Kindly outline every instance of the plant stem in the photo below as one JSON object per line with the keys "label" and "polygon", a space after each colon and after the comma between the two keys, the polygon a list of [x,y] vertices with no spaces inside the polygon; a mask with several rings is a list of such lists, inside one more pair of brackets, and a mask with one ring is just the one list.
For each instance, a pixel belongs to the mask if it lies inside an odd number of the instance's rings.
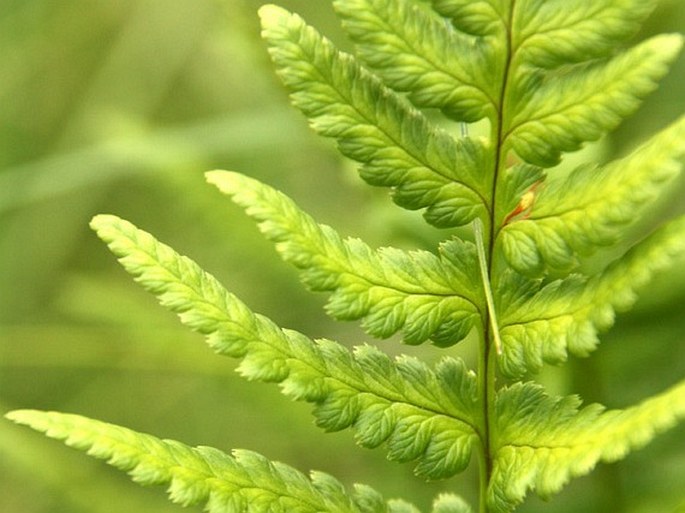
{"label": "plant stem", "polygon": [[[499,336],[496,314],[490,281],[490,271],[493,248],[491,230],[488,246],[488,255],[486,256],[482,222],[477,218],[474,222],[474,231],[483,287],[486,298],[487,308],[483,315],[482,333],[478,374],[479,378],[479,393],[482,409],[482,424],[481,429],[482,445],[480,457],[480,513],[488,513],[487,493],[492,471],[491,431],[490,423],[493,416],[496,370],[495,355],[501,353],[501,342]],[[493,344],[497,352],[492,351]]]}
{"label": "plant stem", "polygon": [[482,410],[482,419],[481,436],[482,440],[480,458],[479,481],[480,492],[479,497],[479,513],[488,513],[488,507],[487,494],[492,467],[490,444],[490,428],[491,400],[490,396],[494,390],[494,372],[492,372],[493,362],[490,361],[491,357],[490,344],[489,325],[486,321],[483,326],[483,336],[481,342],[480,358],[478,371],[479,383],[479,395],[481,400]]}
{"label": "plant stem", "polygon": [[[479,219],[474,225],[477,240],[480,234],[481,246],[479,250],[479,259],[487,304],[487,311],[483,320],[483,333],[479,367],[479,388],[483,418],[483,435],[482,462],[480,474],[480,513],[489,513],[488,496],[493,464],[493,438],[497,436],[492,422],[495,418],[496,378],[497,356],[502,351],[492,290],[491,276],[493,276],[495,252],[495,241],[497,233],[497,188],[502,170],[506,169],[506,154],[504,128],[505,121],[504,106],[507,100],[509,84],[509,73],[512,61],[512,43],[510,29],[517,0],[512,0],[505,27],[508,45],[506,62],[503,71],[497,118],[492,127],[492,138],[494,142],[496,158],[494,164],[491,193],[490,217],[487,224],[487,247],[483,241],[482,226]],[[496,351],[491,351],[494,344]]]}

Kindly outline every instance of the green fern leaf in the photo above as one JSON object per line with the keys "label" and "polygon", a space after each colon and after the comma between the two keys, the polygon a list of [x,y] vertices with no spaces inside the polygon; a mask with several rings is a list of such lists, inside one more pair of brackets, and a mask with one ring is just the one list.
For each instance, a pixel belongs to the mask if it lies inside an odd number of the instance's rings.
{"label": "green fern leaf", "polygon": [[542,280],[529,280],[515,273],[508,273],[502,277],[501,288],[507,291],[502,293],[498,309],[500,316],[500,335],[502,342],[502,353],[499,363],[500,370],[507,377],[517,379],[529,373],[538,373],[545,363],[558,365],[566,361],[569,352],[579,356],[585,356],[595,348],[598,342],[595,327],[592,320],[594,312],[590,307],[592,300],[586,293],[587,279],[577,274],[563,280],[557,280],[544,286]]}
{"label": "green fern leaf", "polygon": [[579,167],[567,177],[555,180],[550,178],[537,192],[534,204],[526,218],[509,223],[500,231],[500,239],[507,259],[514,268],[523,274],[538,274],[547,269],[566,272],[574,268],[578,262],[578,256],[589,255],[602,246],[614,244],[627,226],[634,222],[649,204],[653,202],[682,168],[682,158],[685,153],[685,118],[681,118],[628,156],[599,168],[587,165]]}
{"label": "green fern leaf", "polygon": [[444,17],[449,19],[458,30],[464,33],[478,36],[497,35],[503,35],[505,28],[504,20],[509,7],[507,3],[500,0],[430,0],[433,9]]}
{"label": "green fern leaf", "polygon": [[539,371],[544,363],[558,364],[566,361],[568,351],[578,356],[587,356],[598,344],[597,331],[607,329],[613,324],[615,309],[626,310],[635,302],[637,290],[647,284],[654,274],[670,266],[685,255],[685,216],[669,223],[635,246],[622,257],[615,261],[602,272],[588,279],[579,275],[573,275],[562,280],[557,280],[543,286],[540,280],[533,281],[512,273],[499,287],[500,334],[503,344],[503,352],[499,367],[508,377],[517,378],[527,373]]}
{"label": "green fern leaf", "polygon": [[376,337],[388,338],[402,328],[405,343],[418,344],[430,338],[439,346],[453,345],[465,337],[479,317],[478,312],[484,303],[478,282],[474,283],[473,277],[477,264],[473,245],[455,240],[442,245],[440,257],[424,251],[406,252],[391,248],[374,251],[358,239],[343,239],[330,227],[318,224],[283,194],[257,181],[236,173],[216,171],[208,174],[208,180],[246,209],[247,213],[258,222],[261,230],[273,242],[284,259],[302,270],[303,282],[314,291],[334,291],[326,311],[336,319],[345,320],[363,319],[362,327]]}
{"label": "green fern leaf", "polygon": [[362,513],[373,513],[377,512],[390,513],[422,513],[414,505],[399,499],[393,499],[386,501],[381,494],[372,488],[366,485],[354,484],[354,501]]}
{"label": "green fern leaf", "polygon": [[421,476],[432,479],[447,477],[464,469],[468,463],[472,447],[477,441],[476,378],[460,360],[445,358],[433,369],[415,358],[400,357],[393,362],[387,355],[370,346],[357,347],[354,354],[338,343],[327,340],[312,341],[300,333],[280,329],[265,317],[255,314],[192,261],[177,254],[145,232],[114,216],[96,216],[92,222],[93,227],[126,269],[143,287],[157,296],[161,304],[177,314],[185,325],[207,337],[209,345],[220,354],[242,359],[237,371],[246,379],[280,383],[284,394],[295,400],[304,400],[315,404],[314,414],[319,426],[329,431],[355,427],[357,443],[370,449],[385,444],[390,460],[402,462],[419,460],[414,472]]}
{"label": "green fern leaf", "polygon": [[313,128],[322,135],[335,138],[343,154],[364,164],[360,170],[362,178],[372,185],[393,187],[393,200],[400,206],[413,210],[426,209],[424,216],[428,222],[439,227],[460,226],[486,212],[488,176],[482,171],[493,167],[486,162],[493,157],[486,150],[484,142],[469,138],[456,140],[443,130],[431,126],[425,117],[383,84],[379,79],[358,65],[352,56],[338,52],[331,43],[305,24],[301,18],[275,6],[265,6],[260,11],[263,27],[263,36],[268,43],[271,56],[285,85],[291,90],[293,103],[308,117]]}
{"label": "green fern leaf", "polygon": [[[583,142],[596,140],[616,127],[625,118],[636,110],[641,100],[656,88],[657,81],[666,74],[669,65],[679,53],[682,45],[682,35],[661,35],[646,41],[607,62],[543,72],[518,67],[513,79],[513,91],[507,103],[505,130],[505,139],[522,159],[532,164],[548,167],[558,163],[562,152],[574,151],[580,148]],[[552,38],[548,45],[556,44]]]}
{"label": "green fern leaf", "polygon": [[517,49],[520,61],[543,68],[553,68],[564,64],[582,62],[595,58],[604,57],[612,53],[616,45],[632,36],[655,7],[657,2],[653,0],[594,0],[590,2],[583,0],[528,0],[517,4],[517,16],[512,33],[512,47]]}
{"label": "green fern leaf", "polygon": [[192,448],[177,441],[161,439],[114,425],[76,415],[32,410],[17,410],[6,415],[9,419],[44,433],[49,437],[64,441],[66,445],[85,451],[91,456],[105,460],[111,465],[130,474],[133,480],[142,485],[168,485],[169,499],[184,506],[206,503],[206,511],[213,513],[236,511],[248,513],[344,513],[385,513],[397,510],[380,500],[373,503],[364,499],[373,494],[380,497],[378,493],[367,487],[357,487],[355,493],[349,493],[335,478],[320,472],[312,472],[309,479],[293,468],[278,462],[273,462],[254,452],[236,449],[231,456],[211,447]]}
{"label": "green fern leaf", "polygon": [[580,400],[576,397],[553,398],[546,395],[540,386],[533,384],[516,384],[499,392],[497,400],[497,435],[493,471],[489,492],[489,503],[496,513],[510,512],[522,502],[528,490],[533,490],[544,499],[556,493],[572,478],[589,473],[599,461],[612,462],[624,458],[628,452],[643,447],[659,433],[671,427],[685,416],[685,381],[664,392],[628,409],[605,411],[602,406],[594,404],[579,410]]}
{"label": "green fern leaf", "polygon": [[450,494],[442,494],[434,501],[432,513],[472,513],[471,507],[460,497]]}
{"label": "green fern leaf", "polygon": [[335,0],[334,5],[338,14],[343,20],[343,26],[357,44],[359,56],[393,89],[409,93],[409,99],[417,106],[429,108],[440,108],[449,116],[459,121],[472,122],[495,115],[499,101],[498,78],[505,63],[493,64],[497,59],[491,47],[464,34],[456,31],[437,14],[418,3],[406,0]]}

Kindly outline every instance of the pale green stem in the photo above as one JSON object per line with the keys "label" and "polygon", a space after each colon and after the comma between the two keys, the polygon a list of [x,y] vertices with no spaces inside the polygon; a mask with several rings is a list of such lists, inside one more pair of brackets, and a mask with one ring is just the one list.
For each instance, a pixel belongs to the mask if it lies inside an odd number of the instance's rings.
{"label": "pale green stem", "polygon": [[[494,417],[494,396],[496,376],[495,369],[496,369],[495,354],[493,351],[487,350],[482,352],[481,373],[480,388],[481,386],[481,395],[484,405],[484,426],[483,430],[484,442],[480,455],[481,461],[479,478],[480,482],[479,513],[490,513],[488,502],[488,492],[492,470],[492,452],[491,439],[492,435],[490,422]],[[488,331],[486,328],[483,343],[487,345],[489,342]]]}
{"label": "pale green stem", "polygon": [[477,251],[482,282],[485,294],[488,311],[488,315],[495,345],[498,356],[502,354],[502,346],[492,292],[489,278],[488,265],[486,259],[483,235],[483,225],[481,220],[477,218],[473,223]]}

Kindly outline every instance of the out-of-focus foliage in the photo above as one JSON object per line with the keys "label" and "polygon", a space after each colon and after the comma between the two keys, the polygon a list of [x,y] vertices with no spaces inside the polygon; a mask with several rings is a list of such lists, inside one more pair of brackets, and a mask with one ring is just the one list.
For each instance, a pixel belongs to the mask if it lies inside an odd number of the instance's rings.
{"label": "out-of-focus foliage", "polygon": [[[420,218],[391,211],[382,191],[367,191],[327,145],[309,133],[304,120],[290,108],[273,74],[259,36],[256,12],[260,2],[250,0],[73,0],[4,0],[0,5],[0,409],[44,408],[72,411],[195,444],[254,449],[303,469],[317,468],[353,482],[367,482],[389,497],[401,494],[422,506],[453,483],[422,485],[410,476],[411,468],[386,465],[381,454],[354,452],[348,436],[322,436],[306,417],[290,411],[307,407],[282,402],[275,390],[235,379],[230,362],[216,357],[128,280],[87,228],[93,213],[111,212],[131,220],[202,264],[254,309],[268,314],[281,325],[358,344],[367,337],[361,331],[328,321],[322,311],[323,298],[303,293],[295,274],[280,261],[250,223],[204,182],[202,172],[216,167],[237,169],[277,186],[345,234],[360,235],[377,244],[401,244],[403,239],[416,239]],[[592,360],[582,362],[584,378],[576,378],[572,368],[554,369],[557,391],[577,391],[587,399],[621,407],[663,389],[685,373],[685,270],[651,288],[632,313],[621,317]],[[158,490],[139,489],[113,471],[5,423],[0,423],[0,511],[53,512],[177,511]],[[616,467],[608,466],[574,484],[554,501],[557,513],[581,503],[584,511],[670,512],[685,500],[685,461],[672,455],[684,453],[685,431],[681,426]],[[685,106],[685,59],[681,58],[659,89],[601,150],[616,153],[671,121]],[[280,1],[345,46],[328,1]],[[683,31],[685,16],[682,0],[664,1],[648,26],[648,32]],[[685,211],[682,178],[659,217]],[[468,476],[460,478],[460,491],[470,484]],[[648,345],[638,332],[651,332]],[[539,511],[533,500],[524,511]]]}

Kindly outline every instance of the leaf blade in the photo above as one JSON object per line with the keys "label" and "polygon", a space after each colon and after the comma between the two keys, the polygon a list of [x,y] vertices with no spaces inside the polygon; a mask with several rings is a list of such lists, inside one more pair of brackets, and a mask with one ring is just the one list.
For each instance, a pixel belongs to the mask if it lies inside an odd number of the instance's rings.
{"label": "leaf blade", "polygon": [[274,6],[265,6],[260,11],[265,39],[279,75],[290,92],[293,104],[304,113],[317,133],[337,140],[340,151],[346,156],[363,164],[360,170],[361,177],[371,185],[393,188],[393,200],[399,205],[410,210],[427,209],[424,216],[428,222],[440,227],[461,226],[484,212],[487,204],[487,178],[482,171],[492,168],[482,164],[489,156],[483,141],[469,138],[455,139],[445,131],[432,126],[425,117],[358,64],[352,56],[337,51],[330,42],[321,36],[300,18]]}
{"label": "leaf blade", "polygon": [[577,266],[579,256],[589,255],[601,247],[615,244],[626,227],[633,223],[648,206],[653,203],[682,169],[682,157],[685,153],[685,118],[681,118],[654,136],[630,155],[599,168],[592,166],[580,166],[566,178],[547,181],[537,194],[534,204],[526,218],[509,223],[500,230],[499,237],[507,260],[519,273],[536,276],[549,269],[561,272],[568,272]]}
{"label": "leaf blade", "polygon": [[292,468],[279,462],[272,462],[253,451],[235,450],[229,455],[210,447],[193,448],[173,440],[164,440],[119,426],[71,414],[30,410],[16,410],[5,415],[10,420],[30,427],[75,448],[86,451],[89,455],[105,460],[111,465],[129,473],[133,480],[143,485],[168,485],[169,499],[173,502],[185,506],[205,503],[207,512],[244,511],[248,513],[258,513],[266,511],[281,512],[315,513],[323,511],[353,513],[385,513],[385,507],[360,508],[352,495],[335,479],[323,473],[313,472],[309,478]]}
{"label": "leaf blade", "polygon": [[492,35],[502,36],[505,26],[504,21],[507,17],[509,7],[508,2],[500,0],[431,0],[432,7],[440,14],[450,20],[458,30],[470,34],[483,36]]}
{"label": "leaf blade", "polygon": [[670,64],[680,52],[683,39],[681,35],[671,34],[656,36],[609,60],[587,65],[542,72],[531,70],[524,66],[518,67],[513,80],[516,93],[512,94],[507,105],[508,121],[505,126],[505,140],[521,158],[532,164],[548,167],[558,164],[562,152],[577,151],[584,142],[595,141],[616,127],[624,119],[637,109],[644,98],[656,88],[658,80],[666,74]]}
{"label": "leaf blade", "polygon": [[499,99],[497,79],[504,64],[498,61],[498,56],[486,42],[466,35],[455,30],[441,18],[419,4],[401,0],[378,1],[374,0],[335,0],[334,5],[346,31],[356,44],[360,57],[393,89],[409,93],[409,98],[415,105],[426,108],[440,108],[452,118],[464,122],[472,122],[495,115]]}
{"label": "leaf blade", "polygon": [[[415,358],[400,358],[394,362],[378,349],[363,345],[352,353],[342,345],[328,340],[314,341],[295,331],[281,329],[268,319],[253,312],[190,259],[181,256],[131,224],[113,216],[96,216],[91,224],[125,268],[139,284],[158,297],[161,304],[177,314],[183,324],[206,336],[208,344],[218,353],[242,360],[237,369],[244,378],[280,384],[282,392],[292,399],[314,403],[317,424],[328,432],[353,427],[359,432],[358,443],[373,448],[385,443],[390,456],[401,461],[419,461],[415,471],[423,477],[434,479],[446,477],[462,471],[467,465],[473,445],[478,443],[475,376],[461,361],[447,359],[433,370]],[[410,419],[419,420],[424,424],[424,435],[419,444],[411,441],[407,427],[413,423]],[[369,438],[363,434],[383,422],[390,422],[382,437]],[[437,440],[447,429],[450,433],[448,442]],[[419,375],[420,381],[406,377]]]}
{"label": "leaf blade", "polygon": [[540,282],[531,281],[519,276],[506,281],[501,285],[500,294],[502,315],[500,330],[503,342],[503,356],[500,362],[501,369],[507,377],[518,378],[528,372],[538,372],[544,363],[557,364],[565,362],[569,353],[579,356],[588,356],[599,343],[598,332],[608,329],[614,322],[616,311],[627,311],[636,300],[636,294],[650,282],[654,275],[671,267],[685,255],[685,216],[668,223],[635,245],[601,272],[588,278],[576,275],[541,286]]}
{"label": "leaf blade", "polygon": [[362,320],[363,329],[376,337],[386,338],[401,330],[407,343],[418,344],[430,339],[442,346],[455,344],[465,337],[476,322],[483,302],[479,284],[471,279],[470,272],[476,265],[475,248],[456,240],[442,245],[439,257],[425,251],[407,252],[392,248],[373,250],[358,239],[344,239],[328,226],[318,224],[285,195],[258,181],[236,173],[217,171],[207,173],[207,179],[246,211],[249,216],[256,220],[262,233],[273,242],[282,258],[299,269],[303,280],[310,290],[332,292],[326,311],[338,320]]}
{"label": "leaf blade", "polygon": [[600,462],[612,462],[623,458],[631,451],[643,447],[659,433],[672,427],[685,417],[685,381],[626,410],[606,410],[596,403],[579,410],[580,402],[575,396],[553,398],[545,394],[540,386],[531,383],[514,385],[500,392],[497,400],[499,431],[493,475],[488,493],[490,504],[497,513],[511,512],[522,501],[529,490],[535,491],[544,498],[556,493],[572,478],[587,474]]}
{"label": "leaf blade", "polygon": [[604,57],[612,52],[616,45],[624,41],[637,32],[642,23],[654,9],[657,3],[652,0],[599,0],[591,2],[580,0],[561,1],[557,0],[525,0],[518,5],[516,25],[518,29],[513,31],[514,45],[520,55],[520,60],[535,66],[550,68],[565,64],[581,62],[594,58]]}

